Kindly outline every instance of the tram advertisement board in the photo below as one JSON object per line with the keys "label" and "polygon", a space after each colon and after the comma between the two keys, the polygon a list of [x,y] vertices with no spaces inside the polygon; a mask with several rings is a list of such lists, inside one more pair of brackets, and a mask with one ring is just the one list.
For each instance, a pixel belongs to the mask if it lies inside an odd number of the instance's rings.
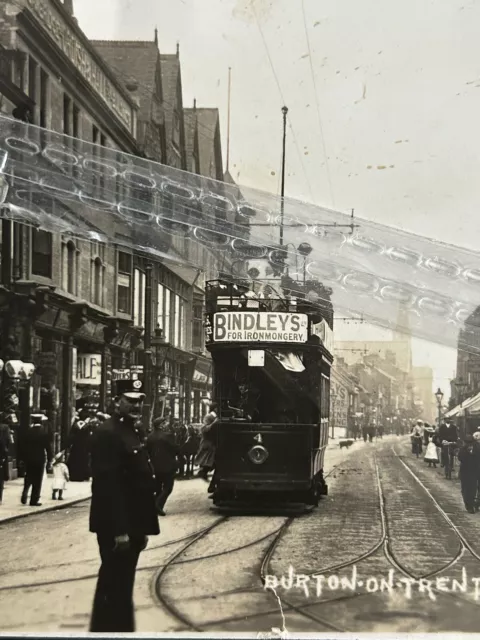
{"label": "tram advertisement board", "polygon": [[307,343],[308,335],[308,315],[300,313],[254,312],[221,312],[213,314],[211,330],[206,336],[213,342],[241,342],[245,343],[254,342],[299,343]]}

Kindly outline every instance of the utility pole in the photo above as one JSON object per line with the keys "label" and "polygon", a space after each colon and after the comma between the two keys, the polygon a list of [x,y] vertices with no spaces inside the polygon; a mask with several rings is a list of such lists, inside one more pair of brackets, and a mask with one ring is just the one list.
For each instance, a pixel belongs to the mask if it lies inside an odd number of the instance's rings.
{"label": "utility pole", "polygon": [[229,172],[230,145],[230,127],[231,105],[231,69],[229,66],[228,73],[228,98],[227,121],[227,140],[226,163],[226,171]]}
{"label": "utility pole", "polygon": [[283,246],[283,235],[284,231],[283,227],[284,221],[284,206],[285,184],[285,171],[286,149],[286,121],[288,112],[288,108],[285,106],[282,107],[283,121],[283,136],[282,159],[281,189],[281,212],[280,235],[280,246]]}
{"label": "utility pole", "polygon": [[152,301],[152,278],[153,264],[147,264],[145,271],[145,305],[144,314],[145,318],[144,347],[144,384],[145,400],[143,410],[143,423],[146,430],[150,428],[150,417],[152,402],[152,348],[151,344],[152,336],[152,320],[153,316]]}

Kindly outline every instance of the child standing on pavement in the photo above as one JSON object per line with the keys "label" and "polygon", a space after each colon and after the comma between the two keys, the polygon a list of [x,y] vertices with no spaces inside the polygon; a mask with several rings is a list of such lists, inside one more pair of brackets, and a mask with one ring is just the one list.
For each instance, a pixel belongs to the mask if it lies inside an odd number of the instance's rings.
{"label": "child standing on pavement", "polygon": [[64,461],[65,453],[61,452],[54,457],[53,466],[53,470],[52,499],[57,500],[57,492],[58,494],[58,500],[63,500],[63,494],[69,480],[69,471],[67,466]]}

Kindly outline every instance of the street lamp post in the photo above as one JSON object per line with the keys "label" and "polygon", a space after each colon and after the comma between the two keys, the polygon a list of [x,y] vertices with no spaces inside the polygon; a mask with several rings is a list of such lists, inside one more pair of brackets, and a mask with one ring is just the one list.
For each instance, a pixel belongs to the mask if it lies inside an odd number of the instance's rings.
{"label": "street lamp post", "polygon": [[303,257],[303,283],[305,286],[306,282],[306,264],[307,258],[311,253],[313,249],[311,245],[308,243],[304,242],[299,245],[297,251],[298,249],[299,254]]}
{"label": "street lamp post", "polygon": [[437,401],[438,411],[438,423],[440,427],[440,425],[442,417],[442,402],[444,394],[443,393],[439,387],[436,392],[435,395]]}
{"label": "street lamp post", "polygon": [[152,327],[153,313],[152,290],[152,278],[153,264],[147,264],[145,271],[145,289],[144,320],[145,324],[144,341],[144,382],[145,400],[143,410],[143,422],[145,430],[149,430],[151,421],[151,413],[153,404],[152,391]]}

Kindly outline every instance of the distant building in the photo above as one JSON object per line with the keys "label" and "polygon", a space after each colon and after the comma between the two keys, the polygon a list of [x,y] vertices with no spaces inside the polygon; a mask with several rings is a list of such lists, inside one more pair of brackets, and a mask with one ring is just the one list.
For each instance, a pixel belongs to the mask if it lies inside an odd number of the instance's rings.
{"label": "distant building", "polygon": [[341,359],[335,359],[331,370],[330,389],[330,423],[332,426],[332,432],[337,437],[345,437],[352,436],[355,417],[359,409],[357,405],[359,394],[359,390],[357,381],[353,374]]}
{"label": "distant building", "polygon": [[422,405],[423,409],[422,419],[431,424],[435,421],[437,412],[434,385],[434,381],[433,370],[429,367],[413,367],[412,372],[412,376],[414,387],[415,398]]}

